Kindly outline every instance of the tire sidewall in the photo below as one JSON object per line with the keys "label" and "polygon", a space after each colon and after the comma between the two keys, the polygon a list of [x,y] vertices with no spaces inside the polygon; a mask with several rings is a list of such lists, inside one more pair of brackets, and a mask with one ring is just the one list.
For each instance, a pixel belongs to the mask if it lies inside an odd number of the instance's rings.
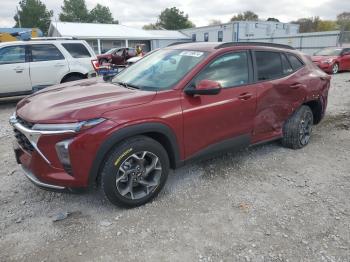
{"label": "tire sidewall", "polygon": [[[114,147],[108,154],[101,175],[101,183],[102,189],[106,197],[115,205],[126,207],[134,207],[142,205],[150,201],[158,195],[158,194],[164,186],[168,176],[169,170],[169,161],[168,156],[164,148],[155,140],[144,137],[137,138],[134,138],[121,145]],[[116,175],[121,164],[129,157],[133,154],[140,152],[141,151],[148,151],[154,154],[158,157],[162,167],[162,172],[159,185],[148,195],[141,199],[133,200],[126,198],[119,193],[116,186]]]}

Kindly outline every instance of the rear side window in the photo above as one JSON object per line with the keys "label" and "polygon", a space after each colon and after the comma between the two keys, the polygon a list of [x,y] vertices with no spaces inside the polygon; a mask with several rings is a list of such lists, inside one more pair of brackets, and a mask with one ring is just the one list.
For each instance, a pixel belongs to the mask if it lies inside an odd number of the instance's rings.
{"label": "rear side window", "polygon": [[25,63],[26,58],[25,53],[25,47],[23,46],[8,46],[10,47],[5,47],[1,49],[0,50],[0,64],[8,64],[21,63]]}
{"label": "rear side window", "polygon": [[291,54],[287,54],[289,60],[294,70],[297,70],[304,66],[304,65],[300,60],[300,59],[296,57],[297,56]]}
{"label": "rear side window", "polygon": [[283,74],[285,75],[289,74],[293,72],[293,69],[285,54],[281,54],[282,63],[283,69]]}
{"label": "rear side window", "polygon": [[63,60],[65,59],[61,52],[60,52],[56,46],[48,44],[41,44],[39,45],[33,45],[31,46],[32,58],[32,62],[50,61],[59,60]]}
{"label": "rear side window", "polygon": [[90,52],[87,49],[83,44],[77,43],[64,43],[66,44],[62,44],[62,45],[70,54],[73,58],[90,58],[91,56]]}
{"label": "rear side window", "polygon": [[202,80],[212,80],[220,83],[223,88],[232,87],[247,84],[249,81],[249,74],[248,57],[246,52],[236,52],[224,55],[216,59],[205,68],[194,80],[196,85]]}
{"label": "rear side window", "polygon": [[283,71],[281,57],[280,53],[276,52],[262,51],[256,51],[255,54],[257,67],[258,75],[258,80],[260,81],[274,79],[283,76]]}

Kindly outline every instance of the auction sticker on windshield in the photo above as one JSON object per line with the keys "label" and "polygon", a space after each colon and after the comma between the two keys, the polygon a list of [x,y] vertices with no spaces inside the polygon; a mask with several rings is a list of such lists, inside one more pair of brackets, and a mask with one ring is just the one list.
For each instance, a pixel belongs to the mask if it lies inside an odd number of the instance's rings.
{"label": "auction sticker on windshield", "polygon": [[186,56],[197,57],[201,57],[203,54],[203,52],[193,51],[184,51],[180,53],[180,56]]}

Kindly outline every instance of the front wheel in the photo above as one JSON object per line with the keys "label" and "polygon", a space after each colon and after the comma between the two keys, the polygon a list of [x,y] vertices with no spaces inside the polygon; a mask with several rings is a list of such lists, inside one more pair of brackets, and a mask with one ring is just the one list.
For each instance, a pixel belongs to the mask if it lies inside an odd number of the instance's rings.
{"label": "front wheel", "polygon": [[339,71],[339,65],[340,64],[336,63],[332,66],[332,74],[337,74]]}
{"label": "front wheel", "polygon": [[138,136],[133,138],[128,139],[124,142],[111,150],[102,169],[101,178],[101,184],[103,192],[109,201],[118,206],[130,207],[134,207],[142,205],[150,201],[157,196],[165,184],[168,176],[169,168],[169,161],[167,153],[161,144],[150,138],[143,136]]}
{"label": "front wheel", "polygon": [[294,149],[298,149],[302,148],[308,144],[311,136],[313,123],[313,114],[310,107],[303,105],[294,113],[292,117],[287,120],[283,128],[283,133],[282,144],[286,147]]}

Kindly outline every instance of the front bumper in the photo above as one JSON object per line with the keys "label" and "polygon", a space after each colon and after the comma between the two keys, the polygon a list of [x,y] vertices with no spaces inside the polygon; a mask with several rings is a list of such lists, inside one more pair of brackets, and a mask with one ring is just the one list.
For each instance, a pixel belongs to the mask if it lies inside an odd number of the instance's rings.
{"label": "front bumper", "polygon": [[42,182],[29,170],[25,167],[26,166],[21,165],[25,175],[32,183],[39,187],[46,189],[52,190],[65,191],[66,189],[66,187],[55,185],[49,184]]}
{"label": "front bumper", "polygon": [[[89,175],[98,150],[100,145],[108,135],[111,128],[115,126],[115,123],[108,120],[94,127],[82,132],[75,132],[74,130],[54,131],[41,131],[35,130],[22,119],[14,116],[9,120],[14,129],[16,140],[14,143],[14,150],[17,162],[21,165],[27,176],[33,183],[42,188],[58,191],[79,192],[94,186],[94,181],[89,181]],[[69,144],[70,170],[60,162],[56,149],[56,144],[66,140],[73,141]]]}

